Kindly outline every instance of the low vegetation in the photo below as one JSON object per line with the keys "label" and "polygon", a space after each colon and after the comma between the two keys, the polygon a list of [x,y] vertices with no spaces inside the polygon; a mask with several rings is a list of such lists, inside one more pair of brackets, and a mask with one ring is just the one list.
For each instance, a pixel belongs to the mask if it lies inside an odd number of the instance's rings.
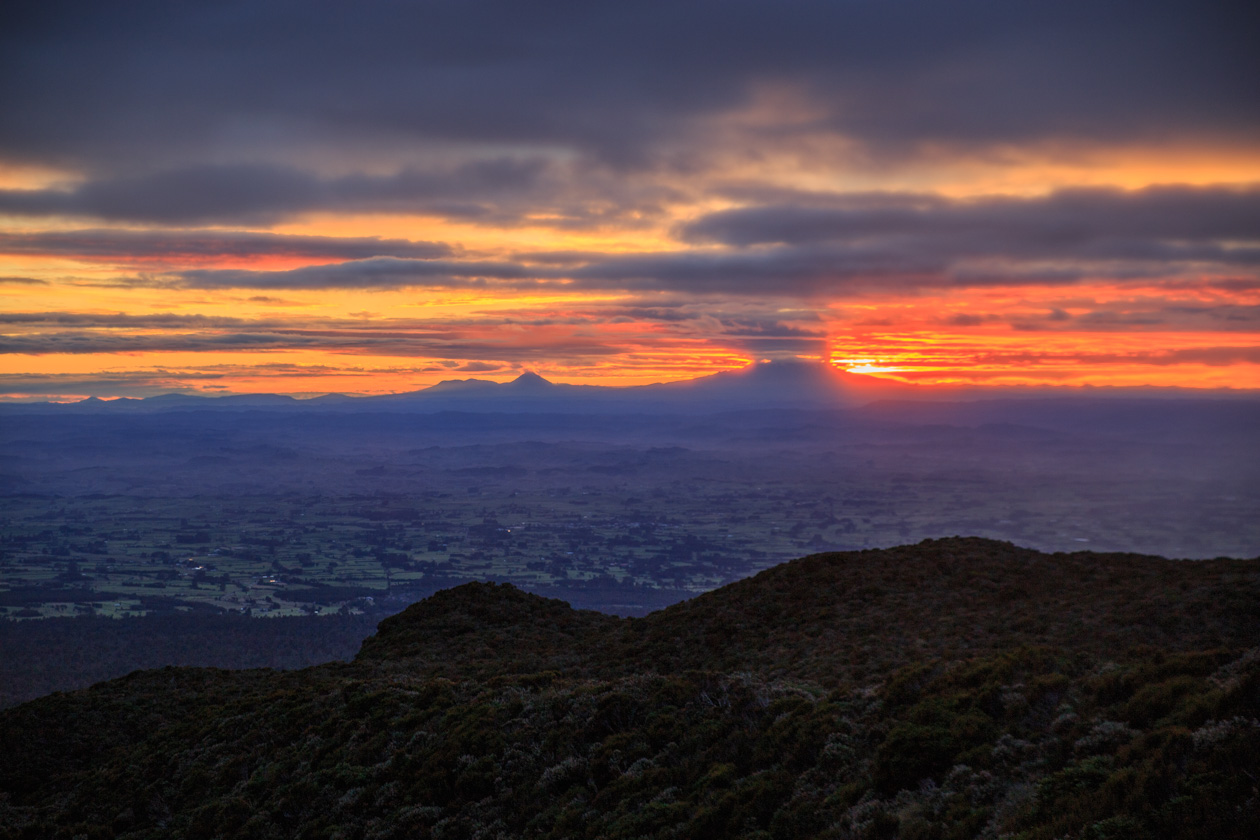
{"label": "low vegetation", "polygon": [[79,692],[49,696],[0,713],[0,837],[490,838],[495,837],[1026,838],[1254,837],[1260,828],[1260,565],[1253,561],[1176,562],[1130,555],[1047,555],[981,539],[951,539],[890,550],[811,555],[640,619],[618,619],[494,584],[469,584],[442,592],[382,622],[353,662],[290,671],[169,668],[142,672]]}
{"label": "low vegetation", "polygon": [[96,616],[30,621],[0,621],[0,709],[55,692],[81,688],[134,671],[171,665],[228,668],[299,668],[334,661],[352,660],[363,637],[371,633],[384,613],[347,615],[285,617],[262,619],[197,610],[186,614],[163,614],[113,619]]}

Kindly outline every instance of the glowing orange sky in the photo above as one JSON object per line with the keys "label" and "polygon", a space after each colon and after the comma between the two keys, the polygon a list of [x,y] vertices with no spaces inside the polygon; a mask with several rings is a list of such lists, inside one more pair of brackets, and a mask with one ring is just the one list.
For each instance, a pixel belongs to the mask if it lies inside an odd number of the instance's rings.
{"label": "glowing orange sky", "polygon": [[[824,358],[843,368],[920,384],[1021,385],[1154,385],[1188,388],[1260,389],[1260,283],[1248,267],[1226,274],[1218,264],[1179,266],[1167,276],[1078,278],[1072,282],[1030,281],[882,287],[880,277],[832,292],[822,287],[723,291],[573,281],[569,268],[618,258],[773,253],[774,245],[745,248],[688,238],[684,226],[755,202],[713,198],[714,185],[735,183],[826,196],[860,195],[878,180],[835,161],[811,147],[815,168],[810,184],[802,161],[785,151],[754,161],[735,155],[689,177],[658,172],[658,185],[673,197],[648,218],[622,214],[579,228],[544,218],[499,224],[404,213],[311,213],[263,227],[200,227],[174,236],[205,237],[252,234],[343,242],[353,238],[439,243],[451,263],[519,266],[523,277],[401,282],[365,287],[271,287],[251,279],[319,266],[335,269],[359,263],[283,243],[247,254],[174,244],[155,251],[84,253],[42,246],[44,232],[103,238],[164,233],[164,226],[86,224],[77,218],[0,218],[0,230],[22,238],[0,246],[0,309],[5,315],[4,393],[8,399],[68,399],[161,393],[385,393],[422,388],[449,378],[509,379],[528,369],[563,383],[638,384],[695,377],[769,358]],[[1222,182],[1247,191],[1260,179],[1260,157],[1232,149],[1153,149],[1059,152],[1008,150],[988,161],[931,156],[881,176],[887,194],[1039,200],[1068,186],[1109,186],[1137,196],[1149,185],[1221,186]],[[247,271],[245,280],[200,287],[184,278],[204,272]],[[33,189],[56,180],[11,170],[5,188]],[[1031,262],[1002,260],[996,270],[1026,271]]]}
{"label": "glowing orange sky", "polygon": [[[629,385],[693,377],[776,357],[824,358],[849,369],[923,384],[1024,385],[1150,385],[1198,388],[1260,388],[1260,340],[1249,321],[1230,321],[1230,313],[1260,310],[1260,283],[1136,282],[1103,278],[1064,284],[1026,284],[881,292],[876,284],[857,293],[701,294],[628,288],[575,289],[563,278],[544,278],[531,288],[490,283],[478,288],[410,284],[386,288],[183,288],[169,277],[193,269],[241,269],[268,273],[341,261],[295,253],[249,255],[185,253],[72,256],[29,252],[0,255],[0,310],[15,317],[3,328],[12,347],[0,358],[9,398],[74,398],[163,392],[381,393],[414,390],[448,378],[479,377],[504,381],[529,368],[558,381]],[[612,255],[724,251],[723,247],[679,241],[678,224],[713,210],[712,204],[682,203],[648,225],[612,223],[589,230],[455,223],[429,217],[319,214],[260,232],[328,237],[373,236],[448,243],[459,259],[547,266],[552,252]],[[1043,191],[1069,180],[1063,162],[1044,166],[1022,159],[1015,165],[977,175],[977,186],[1003,182],[1026,189],[1041,175]],[[1111,182],[1131,188],[1139,172],[1155,184],[1165,180],[1151,163],[1117,165]],[[784,336],[731,335],[744,322],[777,324]],[[1079,172],[1082,182],[1106,183],[1105,172],[1094,162]],[[1196,170],[1180,150],[1168,172],[1183,177]],[[74,220],[51,219],[40,230],[75,230]],[[1260,172],[1256,160],[1241,160],[1237,170],[1248,179]],[[1218,163],[1204,161],[1203,172],[1223,174]],[[745,169],[733,174],[747,180],[759,174]]]}
{"label": "glowing orange sky", "polygon": [[[138,26],[109,32],[48,25],[56,63],[23,52],[22,125],[0,133],[0,399],[71,399],[183,393],[374,394],[415,390],[452,378],[510,379],[529,369],[559,382],[629,385],[697,377],[767,359],[805,358],[920,385],[1069,385],[1260,389],[1260,151],[1220,77],[1230,26],[1183,46],[1182,89],[1165,84],[1166,56],[1143,47],[1183,37],[1181,17],[1142,16],[1155,34],[1112,57],[1097,53],[1094,34],[1072,50],[1022,52],[1011,44],[1044,44],[1035,13],[982,22],[897,19],[884,29],[882,9],[865,10],[885,50],[833,49],[845,27],[816,42],[815,13],[838,27],[842,12],[767,7],[713,37],[733,41],[647,55],[617,34],[605,51],[567,21],[518,21],[501,35],[520,50],[488,58],[455,18],[439,40],[463,45],[468,60],[432,63],[423,49],[330,55],[315,35],[247,40],[202,52],[198,9],[174,15],[176,51],[163,49]],[[365,10],[363,44],[384,42],[398,22]],[[926,52],[900,34],[917,27],[957,49]],[[119,75],[119,62],[79,60],[74,44],[150,70]],[[259,26],[287,34],[287,24],[259,7]],[[656,11],[630,9],[617,32]],[[342,79],[370,80],[349,100]],[[562,74],[547,62],[574,56]],[[237,70],[263,66],[266,80]]]}

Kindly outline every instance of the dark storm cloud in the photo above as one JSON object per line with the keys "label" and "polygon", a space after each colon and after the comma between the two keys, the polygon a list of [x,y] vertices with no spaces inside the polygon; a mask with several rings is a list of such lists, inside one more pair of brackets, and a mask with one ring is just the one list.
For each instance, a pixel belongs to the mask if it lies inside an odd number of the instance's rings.
{"label": "dark storm cloud", "polygon": [[1115,306],[1096,309],[1076,318],[1076,327],[1111,331],[1118,327],[1174,327],[1182,329],[1207,329],[1216,332],[1253,332],[1260,328],[1260,306],[1240,304],[1196,305],[1146,305],[1134,304],[1124,308]]}
{"label": "dark storm cloud", "polygon": [[826,336],[826,330],[812,330],[786,324],[781,321],[751,318],[722,320],[723,335],[762,339],[814,338]]}
{"label": "dark storm cloud", "polygon": [[[1260,52],[1253,47],[1256,17],[1253,4],[1066,0],[1057,3],[822,0],[591,3],[466,0],[340,4],[272,0],[202,3],[12,0],[0,17],[0,157],[87,166],[169,167],[203,159],[258,160],[287,147],[397,149],[428,141],[524,144],[579,150],[622,165],[648,160],[659,141],[684,136],[693,119],[741,106],[758,83],[787,83],[805,89],[824,111],[817,123],[883,148],[928,143],[994,144],[1049,138],[1115,139],[1214,135],[1253,136],[1260,121]],[[279,178],[269,185],[297,202],[306,186]],[[222,198],[228,208],[244,200],[236,193]]]}
{"label": "dark storm cloud", "polygon": [[1260,347],[1250,346],[1210,346],[1153,352],[1117,353],[1095,353],[1091,352],[1071,353],[1001,352],[980,354],[976,356],[976,362],[981,365],[995,364],[999,365],[1057,363],[1069,362],[1083,364],[1113,364],[1117,363],[1166,366],[1189,364],[1201,364],[1213,366],[1225,366],[1242,363],[1260,363]]}
{"label": "dark storm cloud", "polygon": [[610,258],[570,272],[581,285],[591,288],[678,291],[696,294],[764,294],[809,295],[855,291],[874,285],[894,284],[905,288],[947,284],[947,262],[932,255],[904,254],[886,249],[847,248],[780,248],[765,252],[722,254],[696,253],[669,253]]}
{"label": "dark storm cloud", "polygon": [[625,322],[652,321],[670,323],[683,323],[696,320],[701,317],[701,313],[659,306],[627,306],[623,307],[610,307],[608,311],[614,321]]}
{"label": "dark storm cloud", "polygon": [[[896,241],[911,246],[937,238],[948,241],[956,249],[1034,257],[1072,255],[1126,259],[1147,258],[1162,259],[1177,255],[1255,263],[1260,253],[1253,245],[1260,236],[1260,189],[1157,186],[1133,191],[1109,189],[1071,189],[1036,198],[999,197],[954,201],[939,196],[890,193],[811,198],[811,203],[755,206],[712,213],[687,225],[679,232],[688,241],[744,246],[771,244],[807,245],[828,242]],[[1223,249],[1218,243],[1237,240],[1250,241],[1254,247]]]}
{"label": "dark storm cloud", "polygon": [[[197,331],[233,331],[258,334],[265,332],[282,335],[411,339],[422,335],[431,338],[450,338],[464,331],[492,330],[513,326],[598,325],[606,322],[609,311],[617,321],[627,310],[635,313],[633,320],[674,323],[707,317],[698,313],[673,318],[670,310],[627,309],[617,305],[606,309],[560,317],[553,316],[539,317],[503,316],[499,313],[474,315],[461,319],[432,320],[399,318],[381,319],[366,317],[317,319],[295,318],[242,318],[226,316],[161,312],[144,314],[52,311],[48,312],[0,312],[0,328],[14,328],[18,331],[55,327],[86,331],[90,330],[113,331],[120,335],[142,330]],[[733,334],[775,336],[811,336],[824,335],[819,331],[800,329],[770,318],[721,318],[719,322]]]}
{"label": "dark storm cloud", "polygon": [[[886,193],[839,196],[803,195],[799,203],[740,208],[709,214],[681,227],[679,236],[694,243],[717,243],[739,249],[719,256],[703,254],[611,260],[586,270],[585,276],[675,280],[672,287],[702,290],[715,284],[748,292],[759,283],[815,291],[884,284],[910,287],[1072,283],[1084,278],[1157,279],[1188,271],[1255,270],[1260,261],[1260,189],[1167,186],[1139,190],[1089,189],[1063,190],[1044,197],[954,200],[932,195]],[[1218,282],[1245,286],[1247,280],[1240,278]]]}
{"label": "dark storm cloud", "polygon": [[[160,352],[200,352],[312,347],[325,347],[330,343],[318,337],[292,336],[280,336],[270,333],[249,333],[128,335],[87,331],[83,332],[72,331],[21,336],[0,336],[0,354],[24,354],[28,355]],[[354,347],[361,346],[362,342],[355,342]]]}
{"label": "dark storm cloud", "polygon": [[159,372],[148,371],[126,372],[114,371],[97,377],[87,378],[77,374],[32,374],[0,375],[0,394],[30,394],[53,397],[66,395],[112,397],[122,396],[141,397],[177,392],[192,391],[185,383],[189,381],[211,381],[224,379],[223,373],[197,371]]}
{"label": "dark storm cloud", "polygon": [[[763,317],[720,317],[720,329],[714,330],[713,335],[721,341],[723,346],[760,356],[769,353],[791,354],[822,357],[827,349],[827,331],[789,324],[780,319]],[[801,320],[817,322],[817,316],[801,314]]]}
{"label": "dark storm cloud", "polygon": [[[1065,286],[1088,280],[1158,283],[1192,269],[1225,269],[1258,262],[1256,249],[1243,250],[1168,248],[1165,256],[1157,259],[1152,248],[1131,261],[1122,259],[1118,252],[1075,253],[1070,249],[1042,252],[1040,259],[1066,263],[1065,267],[1042,268],[1030,257],[1018,259],[999,243],[979,243],[968,249],[956,243],[919,243],[878,245],[787,247],[722,254],[700,253],[674,253],[612,258],[567,272],[577,289],[624,290],[634,292],[667,291],[701,295],[747,295],[825,297],[879,293],[912,293],[918,290],[1020,286]],[[995,266],[982,271],[968,266],[976,261]]]}
{"label": "dark storm cloud", "polygon": [[1184,285],[1189,274],[1202,289],[1246,290],[1255,280],[1232,273],[1254,273],[1260,261],[1260,189],[1153,187],[1129,192],[1109,189],[1065,190],[1044,197],[952,200],[936,196],[892,193],[810,197],[807,202],[721,211],[690,222],[679,234],[694,242],[716,242],[728,248],[624,255],[571,252],[560,258],[553,252],[496,260],[460,260],[441,244],[389,240],[275,236],[195,232],[184,235],[101,232],[77,232],[2,236],[0,245],[69,255],[135,251],[148,254],[177,253],[305,254],[333,257],[382,252],[389,254],[288,270],[195,269],[134,282],[204,289],[238,288],[285,289],[438,287],[550,288],[577,290],[669,291],[690,294],[814,295],[1010,285],[1068,285],[1082,280],[1147,281]]}
{"label": "dark storm cloud", "polygon": [[546,164],[536,160],[499,159],[462,164],[445,170],[426,172],[408,170],[388,176],[354,175],[325,179],[287,166],[265,165],[200,165],[120,177],[101,177],[69,189],[0,190],[0,213],[31,216],[82,216],[109,220],[184,225],[216,223],[270,223],[308,211],[397,212],[429,213],[446,217],[480,219],[500,218],[505,211],[500,205],[514,196],[528,195],[541,200],[551,188],[541,182]]}
{"label": "dark storm cloud", "polygon": [[[231,391],[217,383],[245,373],[255,378],[263,377],[275,381],[325,374],[334,374],[349,380],[367,375],[362,369],[316,365],[272,364],[252,364],[247,367],[219,364],[211,367],[128,371],[113,370],[91,378],[76,374],[39,374],[29,373],[0,375],[0,394],[25,394],[54,397],[94,395],[104,397],[142,397],[173,393],[191,393],[213,391]],[[409,366],[388,371],[394,373],[414,373],[416,368]]]}
{"label": "dark storm cloud", "polygon": [[626,352],[627,348],[599,336],[572,336],[559,340],[542,339],[537,340],[516,336],[500,341],[449,334],[380,330],[276,330],[226,333],[174,333],[153,335],[82,331],[69,331],[22,336],[0,336],[0,354],[88,354],[170,352],[208,352],[216,359],[220,353],[238,351],[317,349],[337,354],[453,359],[477,362],[488,359],[501,360],[505,363],[536,363],[540,353],[571,359],[611,357]]}
{"label": "dark storm cloud", "polygon": [[746,336],[735,336],[725,339],[722,345],[756,355],[771,354],[788,354],[804,356],[821,357],[826,353],[828,343],[825,339],[752,337]]}
{"label": "dark storm cloud", "polygon": [[1146,363],[1168,365],[1194,363],[1216,366],[1223,366],[1243,363],[1260,364],[1260,347],[1210,347],[1206,348],[1191,348],[1172,351],[1149,358]]}
{"label": "dark storm cloud", "polygon": [[516,288],[547,287],[551,290],[677,291],[692,294],[810,294],[865,289],[872,283],[894,283],[907,287],[955,284],[945,273],[948,263],[933,257],[917,258],[883,250],[865,253],[855,250],[782,248],[770,253],[728,254],[669,253],[607,258],[576,268],[560,269],[497,261],[419,260],[379,258],[279,271],[219,269],[188,270],[170,276],[169,283],[184,288],[211,289],[235,288],[284,289],[443,287],[466,288]]}
{"label": "dark storm cloud", "polygon": [[442,355],[473,358],[495,357],[490,351],[494,344],[485,342],[471,344],[476,350],[462,354],[449,349],[471,346],[455,333],[374,329],[269,329],[252,323],[249,329],[225,331],[143,333],[139,334],[105,330],[72,330],[0,337],[0,354],[24,354],[29,355],[164,352],[219,352],[300,349],[317,349],[340,353],[387,355]]}
{"label": "dark storm cloud", "polygon": [[516,263],[487,261],[423,260],[382,257],[334,264],[304,267],[285,271],[263,271],[220,269],[180,271],[175,282],[182,287],[204,289],[237,288],[286,289],[360,288],[394,288],[410,286],[486,286],[488,281],[511,281],[516,285],[531,285],[537,282],[538,273]]}
{"label": "dark storm cloud", "polygon": [[[1170,249],[1181,262],[1142,254],[1143,259],[1126,262],[1113,253],[1103,255],[1062,249],[1042,256],[1075,263],[1067,268],[1043,269],[1020,262],[999,245],[969,249],[923,242],[916,245],[786,247],[731,253],[664,253],[607,258],[567,270],[496,261],[418,260],[380,258],[278,271],[206,269],[178,272],[164,280],[142,279],[143,284],[202,289],[320,289],[343,288],[381,289],[413,287],[452,288],[545,289],[549,291],[577,291],[674,292],[693,295],[828,296],[951,288],[1066,285],[1089,279],[1159,282],[1191,266],[1256,262],[1255,250],[1222,253],[1222,249]],[[1002,268],[985,271],[966,269],[967,260],[1003,260]]]}
{"label": "dark storm cloud", "polygon": [[1260,290],[1260,275],[1251,277],[1216,277],[1199,279],[1193,278],[1165,283],[1165,287],[1171,289],[1203,289],[1228,292],[1244,292]]}
{"label": "dark storm cloud", "polygon": [[941,323],[961,327],[1003,324],[1020,331],[1041,330],[1066,330],[1074,332],[1089,330],[1113,332],[1122,327],[1127,333],[1144,329],[1165,330],[1253,333],[1260,327],[1260,306],[1244,304],[1170,305],[1161,300],[1147,298],[1101,306],[1073,315],[1057,307],[1046,312],[1009,314],[991,313],[958,313],[941,319]]}
{"label": "dark storm cloud", "polygon": [[443,243],[364,237],[332,237],[284,235],[206,230],[194,230],[174,232],[160,231],[110,230],[106,229],[24,233],[0,233],[0,253],[55,256],[120,262],[169,258],[246,258],[270,256],[349,260],[383,256],[407,258],[433,258],[451,255],[452,249]]}
{"label": "dark storm cloud", "polygon": [[977,326],[985,323],[987,317],[964,313],[959,313],[946,318],[945,323],[952,326],[960,326],[964,327]]}
{"label": "dark storm cloud", "polygon": [[0,313],[0,325],[25,326],[53,326],[91,328],[167,329],[172,328],[235,328],[248,324],[257,325],[263,322],[230,317],[189,314],[162,313],[139,315],[119,313],[32,312],[22,313]]}

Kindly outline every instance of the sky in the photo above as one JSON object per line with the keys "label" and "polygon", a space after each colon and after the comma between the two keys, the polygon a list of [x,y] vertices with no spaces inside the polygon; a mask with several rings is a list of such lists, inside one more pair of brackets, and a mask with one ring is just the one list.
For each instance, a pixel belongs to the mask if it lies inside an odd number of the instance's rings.
{"label": "sky", "polygon": [[68,400],[171,393],[389,394],[468,376],[504,382],[529,369],[557,382],[624,385],[690,378],[772,359],[819,359],[849,370],[923,385],[1260,387],[1260,21],[1252,3],[953,0],[513,2],[74,2],[10,0],[0,9],[0,399]]}

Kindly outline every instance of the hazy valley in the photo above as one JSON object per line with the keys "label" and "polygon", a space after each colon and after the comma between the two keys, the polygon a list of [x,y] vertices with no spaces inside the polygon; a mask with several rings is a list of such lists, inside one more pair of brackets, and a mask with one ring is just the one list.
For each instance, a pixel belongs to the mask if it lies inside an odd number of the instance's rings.
{"label": "hazy valley", "polygon": [[[930,402],[885,400],[860,406],[843,380],[821,379],[807,366],[767,366],[745,381],[723,374],[673,398],[671,410],[602,412],[591,407],[630,399],[614,388],[598,399],[583,390],[584,414],[562,390],[526,378],[519,387],[536,402],[509,412],[495,399],[454,411],[444,400],[482,387],[462,383],[433,395],[353,404],[283,400],[158,400],[0,408],[0,486],[6,494],[0,524],[0,612],[5,616],[4,703],[164,664],[293,667],[349,657],[376,620],[438,590],[473,580],[494,580],[603,612],[638,616],[808,553],[906,544],[948,535],[980,535],[1046,551],[1130,551],[1184,558],[1260,556],[1259,407],[1251,401],[1089,396]],[[158,617],[166,622],[160,646],[147,628]],[[245,617],[286,618],[285,625],[255,624]],[[705,413],[716,393],[729,410]],[[71,619],[38,627],[32,619]],[[782,387],[765,389],[771,373]]]}

